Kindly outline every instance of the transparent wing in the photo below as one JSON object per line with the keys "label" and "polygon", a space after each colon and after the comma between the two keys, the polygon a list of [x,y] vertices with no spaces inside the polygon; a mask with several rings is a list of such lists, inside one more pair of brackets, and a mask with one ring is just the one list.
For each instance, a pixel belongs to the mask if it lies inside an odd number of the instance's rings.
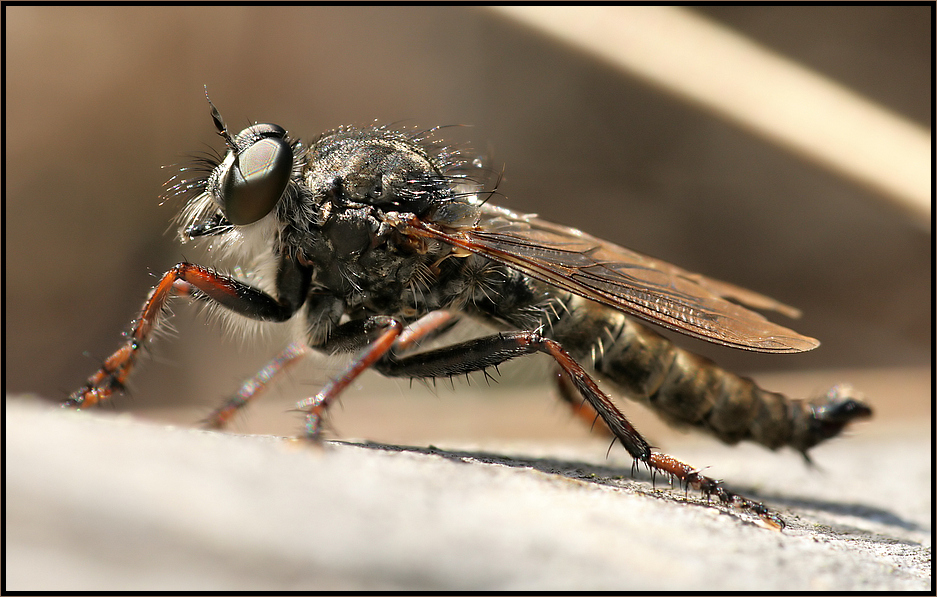
{"label": "transparent wing", "polygon": [[480,216],[474,226],[452,227],[417,219],[407,221],[407,234],[435,239],[506,265],[557,287],[652,322],[701,339],[742,349],[767,352],[803,352],[819,346],[818,341],[771,322],[761,315],[725,299],[730,299],[754,308],[775,310],[792,317],[800,316],[797,310],[758,293],[684,270],[678,267],[596,238],[575,229],[561,226],[527,215],[487,204],[480,207]]}

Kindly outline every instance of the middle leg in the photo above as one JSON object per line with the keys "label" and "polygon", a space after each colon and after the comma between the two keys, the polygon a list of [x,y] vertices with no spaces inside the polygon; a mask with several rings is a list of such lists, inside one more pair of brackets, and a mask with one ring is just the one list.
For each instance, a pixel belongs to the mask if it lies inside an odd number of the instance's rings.
{"label": "middle leg", "polygon": [[[282,375],[309,354],[310,350],[306,344],[299,342],[292,342],[273,358],[256,374],[242,384],[238,391],[211,412],[202,422],[204,427],[210,429],[225,429],[235,415],[259,397]],[[446,331],[458,320],[458,316],[446,311],[433,311],[402,330],[392,347],[395,352],[404,352],[418,342],[435,336]],[[366,332],[355,325],[336,331],[326,343],[316,347],[329,352],[338,352],[349,350],[362,340],[362,335],[366,336]]]}

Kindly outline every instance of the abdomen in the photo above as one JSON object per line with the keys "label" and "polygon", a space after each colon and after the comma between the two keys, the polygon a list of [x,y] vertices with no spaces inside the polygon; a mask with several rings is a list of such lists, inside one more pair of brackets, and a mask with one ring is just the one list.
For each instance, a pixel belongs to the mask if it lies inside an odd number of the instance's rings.
{"label": "abdomen", "polygon": [[566,308],[544,333],[558,341],[575,357],[585,364],[591,363],[601,377],[610,381],[627,397],[645,403],[665,420],[677,426],[690,426],[708,432],[729,445],[746,439],[773,449],[788,446],[803,452],[817,443],[835,435],[852,419],[869,415],[872,411],[860,401],[852,397],[849,388],[838,386],[825,395],[810,401],[793,399],[758,387],[752,380],[726,371],[708,359],[683,350],[664,337],[621,313],[574,295],[567,295],[563,302]]}

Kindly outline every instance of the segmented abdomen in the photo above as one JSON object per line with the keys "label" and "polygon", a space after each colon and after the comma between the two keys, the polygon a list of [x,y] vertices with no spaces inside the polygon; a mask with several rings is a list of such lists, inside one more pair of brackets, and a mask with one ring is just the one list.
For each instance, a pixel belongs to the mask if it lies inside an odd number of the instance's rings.
{"label": "segmented abdomen", "polygon": [[763,390],[751,380],[726,371],[708,359],[683,350],[664,337],[620,313],[577,296],[569,295],[561,301],[565,308],[544,332],[558,341],[577,358],[587,362],[591,360],[597,373],[615,384],[629,398],[645,403],[667,421],[678,426],[692,426],[708,432],[730,445],[744,440],[757,442],[771,449],[789,446],[801,452],[836,434],[851,420],[870,415],[872,411],[860,401],[852,397],[850,387],[838,386],[825,395],[809,401],[792,399],[778,393]]}

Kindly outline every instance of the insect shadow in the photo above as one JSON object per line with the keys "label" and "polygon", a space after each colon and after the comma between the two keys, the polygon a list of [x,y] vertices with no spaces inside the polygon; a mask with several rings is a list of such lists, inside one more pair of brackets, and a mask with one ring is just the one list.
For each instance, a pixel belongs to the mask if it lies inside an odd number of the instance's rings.
{"label": "insect shadow", "polygon": [[[451,461],[465,464],[482,463],[517,469],[528,469],[585,483],[627,490],[677,503],[718,508],[724,513],[746,522],[754,522],[755,518],[746,516],[738,510],[719,505],[717,500],[709,499],[683,487],[678,479],[670,479],[653,469],[637,466],[626,468],[583,461],[548,457],[513,456],[486,451],[467,451],[442,449],[432,445],[424,447],[366,441],[329,440],[333,444],[389,452],[398,452],[440,457]],[[807,510],[824,512],[833,515],[846,515],[911,531],[926,531],[924,527],[889,510],[860,503],[797,497],[784,493],[763,491],[754,486],[733,484],[738,491],[792,510]],[[840,535],[868,534],[863,530],[843,524],[826,526],[824,534]],[[666,491],[654,491],[638,484],[650,483],[653,489],[662,489]],[[822,532],[814,524],[805,525],[805,527]]]}

